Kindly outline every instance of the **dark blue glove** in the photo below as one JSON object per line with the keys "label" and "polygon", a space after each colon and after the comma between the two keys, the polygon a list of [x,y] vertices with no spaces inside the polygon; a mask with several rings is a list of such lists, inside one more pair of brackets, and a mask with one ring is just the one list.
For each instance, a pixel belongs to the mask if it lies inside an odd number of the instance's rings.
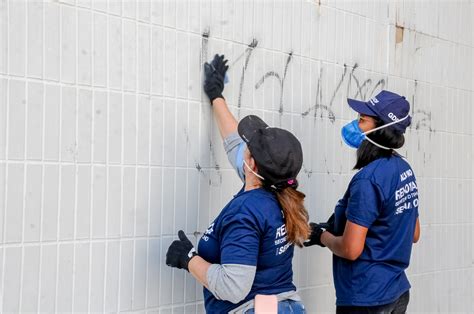
{"label": "dark blue glove", "polygon": [[189,262],[193,257],[197,255],[197,254],[193,245],[182,230],[179,230],[178,233],[179,240],[174,240],[169,247],[166,256],[166,263],[168,266],[175,267],[179,269],[185,269],[189,272],[188,267]]}
{"label": "dark blue glove", "polygon": [[211,63],[205,63],[204,66],[205,75],[204,90],[206,94],[209,98],[212,105],[212,101],[217,98],[224,98],[222,94],[224,87],[224,81],[225,75],[228,69],[228,65],[225,64],[228,62],[223,55],[220,56],[216,54],[213,59]]}

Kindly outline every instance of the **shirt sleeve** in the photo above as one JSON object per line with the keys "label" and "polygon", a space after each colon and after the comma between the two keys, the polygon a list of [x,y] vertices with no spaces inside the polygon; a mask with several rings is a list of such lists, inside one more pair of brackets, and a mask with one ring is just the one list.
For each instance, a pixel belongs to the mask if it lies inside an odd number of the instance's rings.
{"label": "shirt sleeve", "polygon": [[245,148],[245,143],[237,133],[233,133],[224,139],[224,148],[227,154],[228,159],[233,168],[235,169],[240,179],[244,182],[245,178],[244,179],[243,162],[243,156]]}
{"label": "shirt sleeve", "polygon": [[227,264],[223,265],[217,264],[212,264],[209,268],[207,272],[208,290],[219,300],[225,300],[236,304],[244,299],[250,291],[255,277],[256,270],[256,266],[252,266],[235,264]]}
{"label": "shirt sleeve", "polygon": [[220,264],[239,264],[252,266],[256,266],[259,252],[260,240],[260,233],[256,217],[247,212],[244,208],[239,214],[232,214],[223,219],[222,223],[221,244],[220,242],[221,259]]}
{"label": "shirt sleeve", "polygon": [[347,220],[364,227],[369,228],[378,217],[383,203],[383,197],[379,187],[367,179],[359,179],[352,182],[350,187],[350,191],[346,213]]}

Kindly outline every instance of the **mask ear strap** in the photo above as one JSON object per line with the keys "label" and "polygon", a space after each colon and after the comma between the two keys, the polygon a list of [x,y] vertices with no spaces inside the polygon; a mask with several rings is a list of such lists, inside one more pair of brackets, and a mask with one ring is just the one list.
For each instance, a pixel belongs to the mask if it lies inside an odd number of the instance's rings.
{"label": "mask ear strap", "polygon": [[392,150],[392,148],[389,148],[379,144],[372,140],[367,136],[365,136],[365,139],[369,141],[370,143],[374,144],[374,145],[386,150]]}
{"label": "mask ear strap", "polygon": [[376,131],[387,127],[401,122],[409,117],[409,114],[407,115],[401,119],[397,120],[373,129],[363,133],[366,135]]}
{"label": "mask ear strap", "polygon": [[387,150],[394,150],[394,148],[389,148],[377,143],[368,137],[367,135],[378,130],[382,129],[387,127],[398,123],[408,118],[409,116],[409,114],[403,118],[381,126],[368,131],[363,133],[365,135],[365,139],[367,140],[374,145],[380,148]]}
{"label": "mask ear strap", "polygon": [[256,176],[262,180],[265,180],[264,177],[263,177],[257,173],[252,170],[246,162],[244,159],[243,162],[249,171],[250,171]]}

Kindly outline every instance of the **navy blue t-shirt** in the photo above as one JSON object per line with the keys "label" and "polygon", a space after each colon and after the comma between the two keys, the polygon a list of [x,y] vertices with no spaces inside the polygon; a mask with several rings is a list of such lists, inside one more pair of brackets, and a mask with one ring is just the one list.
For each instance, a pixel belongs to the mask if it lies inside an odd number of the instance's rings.
{"label": "navy blue t-shirt", "polygon": [[409,164],[399,156],[394,155],[388,158],[377,159],[359,171],[352,179],[344,196],[338,203],[335,209],[335,235],[342,235],[347,220],[368,228],[364,249],[359,258],[355,262],[333,255],[333,273],[337,300],[336,304],[342,306],[371,306],[387,304],[394,301],[411,287],[404,271],[409,265],[410,258],[418,212],[418,193],[415,175]]}
{"label": "navy blue t-shirt", "polygon": [[237,304],[226,301],[216,299],[210,291],[204,288],[204,302],[207,313],[225,313],[254,298],[256,294],[275,294],[297,290],[292,281],[292,262],[294,246],[289,244],[286,239],[286,232],[282,210],[275,195],[262,188],[247,191],[241,190],[224,208],[219,215],[209,227],[200,240],[198,246],[199,255],[207,261],[214,264],[236,264],[256,266],[256,274],[251,290],[244,300]]}

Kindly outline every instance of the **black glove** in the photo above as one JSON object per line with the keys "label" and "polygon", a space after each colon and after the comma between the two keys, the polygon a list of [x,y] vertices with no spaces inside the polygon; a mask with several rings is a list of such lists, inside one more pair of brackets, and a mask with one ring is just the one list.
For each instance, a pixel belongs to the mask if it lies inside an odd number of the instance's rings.
{"label": "black glove", "polygon": [[197,254],[192,244],[183,231],[179,229],[178,234],[179,240],[174,240],[169,247],[166,256],[166,263],[168,266],[175,267],[181,269],[185,269],[189,272],[188,267],[189,262],[193,257],[197,255]]}
{"label": "black glove", "polygon": [[228,69],[228,65],[225,64],[229,61],[224,59],[224,55],[220,56],[216,54],[214,58],[210,64],[206,62],[204,66],[205,75],[204,90],[206,94],[209,98],[212,105],[212,101],[217,98],[224,98],[222,94],[224,87],[224,80],[226,72]]}
{"label": "black glove", "polygon": [[307,241],[302,244],[306,247],[314,245],[318,245],[322,247],[326,247],[321,242],[321,236],[324,231],[326,231],[325,227],[324,229],[320,224],[318,224],[311,222],[310,225],[311,229],[311,233]]}
{"label": "black glove", "polygon": [[334,226],[335,221],[334,212],[325,223],[319,223],[320,227],[324,228],[325,229],[330,232],[330,233],[335,234],[334,229],[335,231],[335,224]]}

